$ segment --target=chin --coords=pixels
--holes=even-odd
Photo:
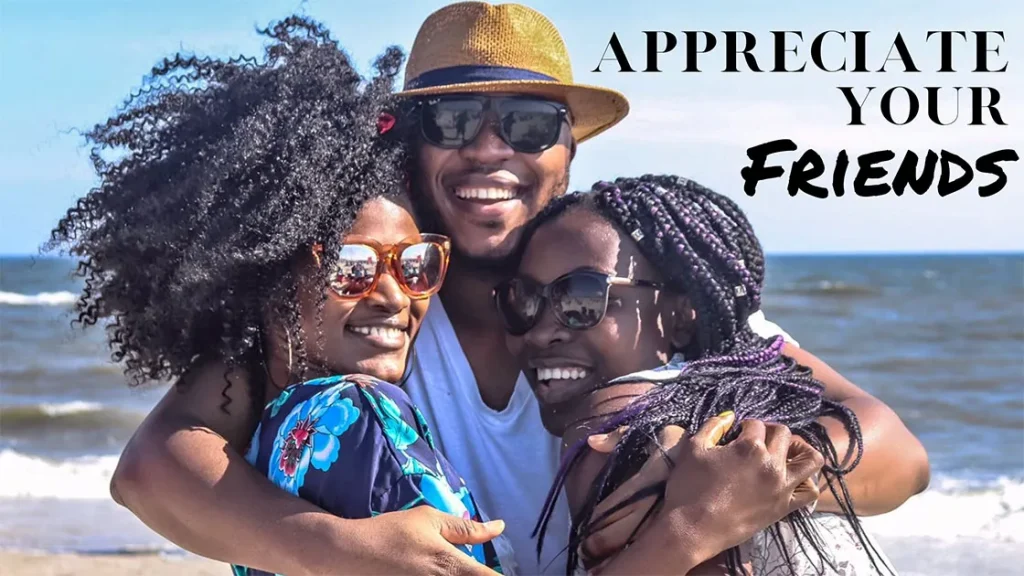
[[[469,231],[465,231],[458,235],[453,234],[453,249],[461,259],[481,263],[492,263],[496,265],[506,265],[514,253],[521,235],[520,230],[504,231],[493,233],[489,230],[476,229]]]
[[[563,436],[568,424],[565,417],[556,413],[550,409],[542,406],[541,413],[542,424],[547,431],[552,435],[559,438]]]
[[[357,373],[368,375],[383,381],[391,383],[396,383],[400,381],[405,371],[405,354],[402,354],[402,361],[390,358],[374,358],[365,360],[356,364]]]

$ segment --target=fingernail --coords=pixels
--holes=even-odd
[[[729,410],[731,411],[725,411],[718,415],[719,418],[727,419],[729,418],[733,418],[735,415],[734,411]]]
[[[492,529],[503,530],[505,526],[504,520],[492,520],[484,523],[484,524],[488,529]]]
[[[599,443],[603,442],[607,440],[609,435],[607,434],[596,434],[588,437],[588,443]]]

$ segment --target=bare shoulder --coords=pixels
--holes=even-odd
[[[825,388],[825,395],[831,399],[841,402],[854,397],[871,397],[868,393],[857,386],[821,359],[805,349],[785,343],[783,353],[801,365],[811,369],[815,378],[822,382]]]
[[[175,422],[176,426],[188,426],[206,428],[222,436],[237,448],[244,449],[255,428],[259,413],[248,374],[241,367],[230,367],[219,361],[198,364],[172,385],[147,420]]]

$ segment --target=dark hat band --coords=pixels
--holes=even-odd
[[[539,81],[558,82],[555,78],[544,74],[524,69],[509,67],[474,65],[463,65],[436,69],[428,71],[407,82],[405,90],[413,90],[443,86],[484,82],[501,81]]]

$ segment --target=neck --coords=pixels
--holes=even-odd
[[[474,266],[462,259],[456,260],[453,254],[453,260],[439,295],[444,305],[448,316],[454,327],[460,332],[489,333],[504,335],[504,328],[494,306],[492,295],[493,288],[502,279],[502,275],[496,271]]]
[[[653,388],[655,384],[648,382],[634,382],[603,387],[590,393],[575,403],[575,412],[565,418],[567,423],[563,433],[563,447],[568,447],[593,434],[600,432],[610,419],[618,414],[635,400]]]
[[[493,410],[504,410],[512,398],[520,371],[519,363],[507,348],[505,330],[494,306],[492,298],[493,287],[502,277],[497,269],[483,269],[459,259],[450,268],[444,286],[439,294],[463,352],[473,372],[482,401]]]
[[[264,346],[268,349],[264,361],[266,373],[266,401],[269,402],[278,396],[280,392],[290,385],[299,382],[301,378],[306,380],[333,375],[329,370],[321,366],[307,362],[305,374],[299,373],[299,364],[298,351],[294,342],[289,346],[286,338],[271,338],[269,342],[265,342]]]

